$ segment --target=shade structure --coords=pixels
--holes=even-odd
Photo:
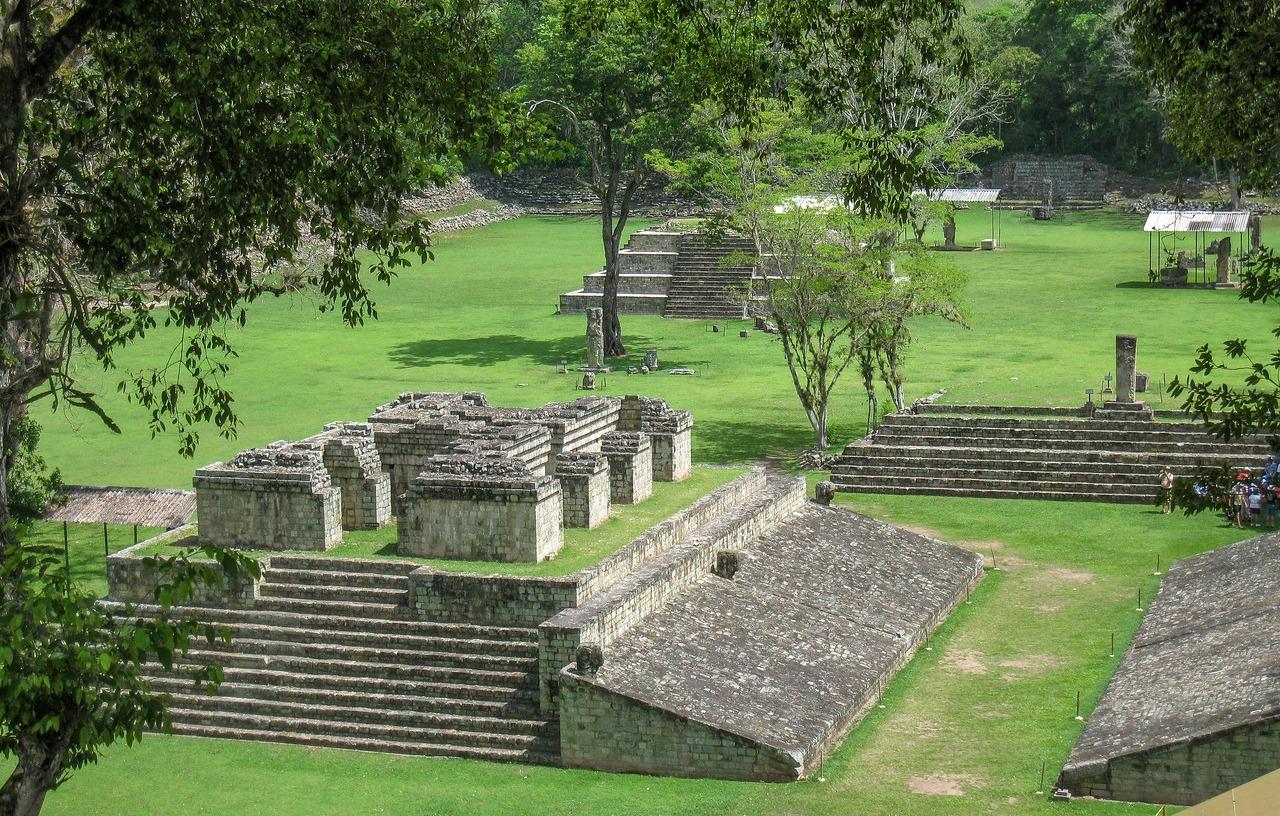
[[[1150,212],[1143,228],[1145,232],[1245,232],[1249,227],[1250,212],[1246,211],[1202,211],[1156,210]]]
[[[921,190],[914,191],[914,195],[927,197],[931,200],[959,203],[994,203],[999,197],[1001,190],[997,188],[945,188],[945,189],[929,191]]]
[[[186,490],[95,486],[67,486],[60,495],[66,500],[52,508],[45,516],[45,520],[81,523],[97,523],[144,526],[171,529],[186,524],[195,513],[196,501],[195,492]]]

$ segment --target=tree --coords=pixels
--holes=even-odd
[[[90,410],[116,428],[94,396],[78,386],[73,361],[84,358],[112,369],[118,351],[162,323],[179,328],[182,339],[162,368],[132,372],[120,388],[149,411],[151,431],[177,430],[183,453],[193,452],[200,424],[211,422],[228,436],[236,430],[235,402],[222,381],[234,352],[223,327],[246,322],[248,303],[305,286],[352,326],[377,315],[367,280],[387,282],[413,257],[429,255],[428,225],[403,216],[399,201],[413,189],[446,179],[448,166],[475,149],[493,153],[507,126],[493,88],[490,18],[481,0],[378,0],[357,4],[328,0],[204,0],[0,0],[0,453],[0,566],[0,607],[8,634],[0,655],[0,701],[5,714],[0,751],[17,755],[17,767],[0,793],[0,814],[32,813],[69,770],[94,759],[100,746],[162,721],[160,698],[148,697],[137,678],[137,665],[149,655],[166,660],[195,631],[189,623],[125,624],[98,610],[56,570],[56,557],[23,542],[11,500],[29,405],[42,398]],[[218,566],[165,563],[164,603],[180,602],[199,581],[251,566],[230,553],[208,551]],[[314,242],[325,247],[316,269],[282,274]]]
[[[1280,182],[1280,134],[1273,119],[1280,108],[1280,63],[1267,57],[1280,35],[1280,9],[1265,0],[1249,0],[1234,5],[1218,1],[1187,5],[1164,0],[1128,0],[1119,21],[1133,43],[1135,64],[1144,71],[1151,87],[1167,101],[1172,138],[1190,157],[1204,162],[1216,157],[1226,159],[1245,181],[1264,188]],[[1189,377],[1173,379],[1169,393],[1183,399],[1183,407],[1201,419],[1212,432],[1229,439],[1261,432],[1280,442],[1280,349],[1256,354],[1248,338],[1227,340],[1218,354],[1207,343],[1200,348]],[[1241,297],[1251,302],[1271,303],[1280,299],[1280,256],[1267,247],[1245,259],[1241,271]],[[1272,333],[1280,338],[1280,324]]]
[[[829,444],[828,428],[830,396],[843,373],[865,348],[891,284],[885,270],[890,269],[893,244],[892,232],[857,218],[845,207],[786,206],[781,213],[771,213],[758,219],[762,253],[758,262],[770,280],[763,301],[750,301],[751,311],[774,324],[795,389],[815,435],[816,446],[825,449]]]
[[[619,255],[636,192],[652,174],[650,158],[655,151],[674,151],[687,136],[689,118],[700,98],[696,44],[685,38],[689,26],[662,27],[632,2],[609,4],[586,16],[572,4],[546,3],[533,40],[518,51],[522,80],[519,91],[530,113],[548,117],[558,123],[558,135],[570,153],[586,158],[586,184],[598,201],[604,259],[604,352],[610,358],[625,355],[617,303],[620,270]]]

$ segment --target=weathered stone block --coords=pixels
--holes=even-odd
[[[564,527],[596,528],[608,519],[610,506],[610,471],[608,458],[602,453],[563,453],[557,457],[555,474],[561,485]]]
[[[638,432],[617,432],[606,436],[602,444],[602,452],[608,457],[610,472],[611,501],[621,504],[633,504],[643,501],[652,495],[652,481],[653,475],[652,452],[648,435]]]

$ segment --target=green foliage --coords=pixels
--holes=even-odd
[[[1171,168],[1177,164],[1177,155],[1162,138],[1163,118],[1140,78],[1131,69],[1127,43],[1115,31],[1115,4],[1110,0],[1030,0],[1023,6],[1006,3],[975,15],[974,27],[983,33],[981,70],[1014,94],[1008,120],[998,131],[1007,151],[1064,154],[1083,153],[1131,171],[1142,172]]]
[[[1193,159],[1204,162],[1217,158],[1225,160],[1248,181],[1267,187],[1280,183],[1280,135],[1274,119],[1280,107],[1280,66],[1272,54],[1280,37],[1280,8],[1271,0],[1208,0],[1188,4],[1173,0],[1129,0],[1120,19],[1133,41],[1136,63],[1167,101],[1169,127],[1174,141]]]
[[[40,425],[30,417],[24,417],[13,426],[9,440],[14,450],[12,461],[8,466],[7,499],[9,516],[20,531],[44,516],[49,506],[63,486],[60,471],[56,469],[50,471],[37,449],[41,434]]]
[[[0,790],[0,812],[26,815],[38,812],[46,791],[62,783],[71,772],[97,760],[102,750],[121,739],[130,745],[141,738],[143,730],[166,727],[165,696],[151,692],[141,675],[144,662],[155,661],[170,670],[200,634],[210,643],[228,635],[191,618],[164,616],[153,620],[114,615],[98,606],[94,595],[83,591],[65,571],[60,547],[16,542],[7,546],[0,562],[0,579],[7,590],[0,597],[0,718],[0,757],[17,756],[17,767]],[[208,547],[202,553],[212,561],[193,560],[190,552],[148,562],[162,579],[155,589],[156,602],[166,611],[189,600],[200,585],[218,587],[247,575],[257,577],[260,571],[255,559]],[[217,665],[207,665],[190,672],[194,683],[214,688],[222,677]]]

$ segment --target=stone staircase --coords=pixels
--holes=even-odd
[[[1074,418],[1056,419],[1001,415],[960,416],[923,413],[891,414],[871,437],[850,444],[832,465],[831,476],[839,491],[1141,503],[1153,503],[1159,495],[1159,472],[1166,464],[1177,476],[1187,476],[1206,466],[1261,467],[1271,449],[1261,438],[1227,444],[1205,433],[1202,427],[1190,422],[1152,422]]]
[[[559,724],[538,714],[537,629],[420,621],[409,617],[407,575],[415,565],[389,561],[276,556],[269,558],[253,609],[206,607],[180,610],[230,630],[231,644],[198,642],[172,672],[155,663],[146,669],[153,688],[170,694],[174,734],[247,739],[413,754],[555,764],[559,755]],[[180,669],[215,661],[224,668],[225,680],[213,696],[194,686]],[[158,615],[156,606],[134,606],[136,616]],[[120,614],[124,605],[106,600],[104,605]]]
[[[741,299],[750,289],[753,270],[751,266],[724,266],[725,259],[736,252],[754,254],[754,247],[749,239],[729,236],[718,242],[710,242],[703,235],[692,234],[681,237],[678,257],[667,295],[663,316],[673,318],[722,319],[741,319],[745,310]]]

